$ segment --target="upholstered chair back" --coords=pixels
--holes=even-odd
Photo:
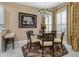
[[[50,33],[43,33],[42,37],[46,39],[50,39],[48,40],[53,39],[54,34]]]
[[[64,33],[66,32],[62,32],[61,35],[60,40],[61,38],[61,43],[63,41]]]
[[[31,30],[26,32],[27,36],[27,40],[31,39],[31,35],[33,35],[33,31]]]
[[[55,39],[57,35],[57,31],[56,30],[52,30],[51,33],[54,34]]]

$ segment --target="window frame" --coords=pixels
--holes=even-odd
[[[66,12],[66,10],[65,8],[64,10],[62,10],[56,13],[56,17],[58,17],[57,15],[59,12],[60,16],[60,23],[58,25],[56,22],[57,27],[56,25],[57,31],[57,33],[60,34],[62,32],[63,32],[62,27],[62,26],[66,25],[65,29],[66,28],[64,31],[65,31],[65,34],[67,34],[67,21],[66,19],[66,23],[62,23],[63,20],[62,17],[63,12]],[[58,27],[59,25],[60,29],[58,29]],[[58,18],[55,20],[57,21]],[[61,29],[62,31],[60,31]],[[66,13],[66,14],[67,14],[68,13]],[[66,17],[67,17],[67,16],[66,15]],[[59,31],[58,32],[58,30],[59,30]]]
[[[45,23],[45,24],[47,27],[45,30],[45,32],[51,32],[52,28],[52,18],[51,16],[53,15],[49,14],[45,16],[45,20],[47,16],[48,17],[47,20],[48,24]],[[49,28],[51,25],[51,29]],[[50,22],[51,20],[51,23],[48,22]],[[47,30],[46,31],[46,29],[47,29]]]
[[[1,6],[0,7],[0,12],[1,16],[0,14],[1,18],[0,17],[1,20],[0,21],[2,21],[0,24],[0,32],[4,30],[5,30],[5,7]]]

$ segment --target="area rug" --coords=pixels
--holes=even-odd
[[[30,52],[29,50],[30,46],[29,48],[29,44],[24,45],[22,48],[23,53],[24,57],[42,57],[42,48],[41,48],[39,43],[35,43],[37,44],[33,44],[31,47]],[[55,44],[54,49],[54,56],[52,56],[52,50],[53,52],[52,47],[45,47],[43,53],[44,51],[44,57],[61,57],[67,54],[68,54],[68,52],[63,44],[63,49],[62,49],[60,44]]]

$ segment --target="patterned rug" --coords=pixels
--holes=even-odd
[[[39,43],[35,43],[37,44],[33,44],[31,47],[31,48],[29,52],[29,44],[23,46],[22,49],[24,57],[42,57],[42,48],[41,48]],[[52,56],[52,50],[53,52],[52,47],[45,47],[43,53],[44,51],[44,57],[61,57],[67,54],[68,54],[68,52],[64,46],[63,44],[63,49],[62,49],[60,44],[55,44],[54,49],[54,56]]]

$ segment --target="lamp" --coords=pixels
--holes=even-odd
[[[51,13],[51,10],[49,9],[41,9],[38,11],[40,15],[41,13],[43,15]]]

